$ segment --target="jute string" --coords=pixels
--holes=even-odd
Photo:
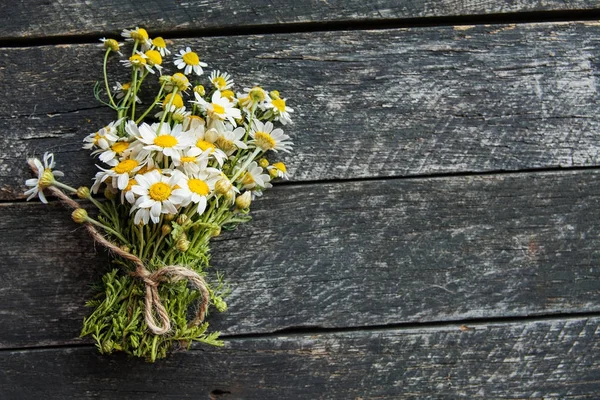
[[[150,330],[157,335],[165,334],[172,328],[169,316],[159,297],[158,288],[161,282],[167,281],[176,282],[186,279],[201,293],[202,299],[195,317],[188,325],[197,326],[204,320],[208,306],[209,294],[206,283],[200,275],[191,269],[177,265],[169,265],[152,272],[147,269],[141,259],[110,242],[90,223],[85,223],[85,227],[94,240],[116,254],[134,263],[136,267],[135,271],[130,274],[142,280],[145,285],[145,320]],[[50,186],[46,190],[60,199],[62,203],[74,209],[82,207],[62,191],[54,186]],[[29,161],[30,168],[37,174],[37,169],[33,163]],[[153,309],[158,317],[158,322],[155,317]]]

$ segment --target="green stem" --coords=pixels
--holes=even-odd
[[[142,115],[136,120],[136,124],[138,124],[143,121],[143,120],[147,115],[156,105],[160,100],[162,95],[163,90],[166,84],[166,83],[167,82],[163,83],[154,101]]]
[[[89,217],[85,220],[88,222],[103,229],[116,237],[120,240],[125,244],[129,245],[129,243],[122,235],[111,228],[92,218]]]
[[[249,156],[242,166],[237,172],[231,179],[231,182],[235,182],[235,181],[239,176],[240,174],[244,172],[249,165],[262,150],[260,148],[256,148],[253,153]]]
[[[167,114],[170,112],[170,109],[176,94],[177,94],[178,88],[174,87],[172,93],[171,91],[171,96],[167,105],[165,109],[164,110],[160,123],[156,132],[157,135],[159,135],[163,124]]]
[[[112,49],[108,48],[105,54],[104,59],[103,68],[104,80],[107,93],[109,100],[111,104],[114,108],[115,110],[118,108],[112,97],[109,86],[107,74],[107,63],[108,57]]]

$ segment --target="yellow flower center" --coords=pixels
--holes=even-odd
[[[122,91],[126,93],[130,88],[131,87],[131,83],[128,82],[128,83],[123,84],[122,87]]]
[[[210,151],[211,154],[215,149],[215,146],[211,143],[207,141],[201,139],[196,142],[196,147],[200,148],[203,151],[211,150]]]
[[[225,109],[224,107],[220,105],[215,103],[211,103],[211,104],[213,108],[213,112],[217,114],[223,114],[225,113]]]
[[[166,44],[165,40],[161,37],[157,37],[152,40],[152,44],[156,47],[159,48],[166,48]]]
[[[234,143],[231,141],[222,136],[221,136],[217,138],[216,143],[219,147],[220,148],[226,152],[234,149],[235,147]]]
[[[183,74],[181,73],[174,73],[172,77],[172,83],[176,85],[181,91],[185,91],[190,85],[188,78]]]
[[[121,142],[117,142],[112,145],[111,148],[116,154],[120,154],[127,149],[128,149],[130,143],[122,141]]]
[[[245,185],[249,185],[255,183],[253,176],[249,173],[247,171],[242,180],[242,184]]]
[[[184,106],[182,97],[178,94],[176,92],[173,97],[173,94],[174,93],[169,93],[165,98],[163,101],[163,108],[166,108],[171,99],[172,96],[173,100],[171,104],[175,106],[176,108],[180,108]]]
[[[198,179],[189,179],[188,182],[188,186],[190,190],[191,191],[202,196],[206,196],[208,195],[210,191],[209,187],[205,181]]]
[[[181,157],[181,162],[184,163],[194,163],[196,161],[196,157],[190,156],[185,156]]]
[[[171,194],[171,189],[169,185],[162,182],[158,182],[151,185],[149,189],[149,195],[153,200],[158,201],[163,201],[168,199]]]
[[[143,41],[145,41],[149,39],[149,36],[147,32],[144,28],[139,28],[131,32],[131,37],[136,40]]]
[[[140,55],[139,54],[135,54],[129,58],[129,62],[130,61],[132,65],[139,66],[147,65],[146,64],[146,59]]]
[[[286,100],[280,99],[276,99],[272,101],[273,106],[279,110],[280,112],[284,112],[286,108],[285,101]]]
[[[217,88],[221,90],[224,89],[227,84],[226,80],[221,76],[218,76],[212,80],[212,82]]]
[[[131,190],[133,186],[138,184],[136,180],[134,179],[129,179],[129,181],[127,187],[123,190],[125,191],[129,191]]]
[[[272,137],[271,135],[265,132],[260,132],[260,131],[255,133],[254,139],[257,146],[266,151],[275,148],[276,144],[276,142]]]
[[[104,42],[104,46],[106,49],[110,49],[109,48],[113,51],[118,52],[119,50],[119,44],[116,40],[112,39],[108,39]]]
[[[161,65],[162,63],[162,57],[158,51],[154,50],[149,50],[144,53],[148,59],[150,63],[150,65]]]
[[[116,165],[113,169],[117,174],[129,173],[139,165],[139,163],[137,160],[129,159],[127,160],[121,161],[120,163]]]
[[[222,91],[221,92],[221,96],[226,98],[230,100],[230,101],[234,101],[233,100],[235,96],[234,92],[230,90],[224,90]]]
[[[200,60],[199,59],[198,55],[194,52],[188,52],[183,55],[182,59],[187,65],[191,65],[194,66],[199,65]]]
[[[166,148],[170,148],[176,146],[178,143],[177,138],[171,135],[167,134],[165,135],[157,136],[154,140],[154,144],[161,147]]]
[[[103,136],[100,135],[99,132],[96,132],[94,136],[93,143],[97,145],[99,141]]]
[[[288,172],[287,171],[285,164],[282,162],[277,162],[272,165],[279,170],[284,173]]]

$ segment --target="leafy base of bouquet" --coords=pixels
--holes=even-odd
[[[210,76],[210,90],[199,84],[193,86],[188,76],[202,76],[205,65],[190,48],[180,50],[172,63],[184,73],[163,74],[163,60],[170,52],[162,38],[150,39],[144,29],[123,30],[123,36],[133,44],[131,56],[121,62],[130,72],[131,82],[114,85],[115,93],[111,92],[106,67],[111,53],[121,54],[121,44],[112,39],[101,39],[106,50],[104,60],[104,85],[97,84],[95,90],[97,99],[117,112],[117,119],[85,137],[83,146],[101,161],[91,187],[73,188],[58,180],[64,173],[55,170],[54,155],[46,153],[42,161],[30,158],[29,164],[37,177],[26,181],[28,200],[36,196],[46,203],[45,192],[53,195],[73,210],[73,220],[84,225],[94,240],[109,250],[119,267],[105,273],[98,287],[98,295],[87,303],[94,311],[84,320],[82,336],[91,335],[101,353],[120,351],[152,361],[166,356],[170,350],[189,347],[194,341],[214,345],[222,345],[218,332],[209,332],[205,318],[212,307],[221,313],[228,308],[223,298],[227,290],[219,273],[209,279],[206,274],[210,260],[209,243],[211,238],[250,219],[248,212],[253,199],[271,186],[272,178],[287,178],[286,166],[281,162],[272,163],[266,158],[268,152],[290,152],[292,143],[281,128],[275,128],[274,123],[289,124],[292,110],[276,91],[268,92],[257,86],[234,94],[232,77],[225,72],[213,71]],[[148,107],[141,107],[140,96],[147,78],[157,76],[154,99]],[[96,210],[93,216],[69,194],[88,201]],[[102,99],[101,86],[105,88],[107,101]],[[147,123],[153,116],[157,122]]]

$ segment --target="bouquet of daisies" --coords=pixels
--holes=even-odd
[[[42,160],[30,159],[29,163],[37,178],[26,180],[28,200],[37,196],[46,203],[45,192],[52,194],[73,209],[72,220],[84,225],[95,241],[109,249],[119,267],[104,274],[96,297],[87,303],[94,311],[84,320],[82,336],[91,335],[102,353],[120,351],[152,361],[165,356],[173,347],[186,348],[195,341],[219,346],[218,332],[209,333],[205,315],[210,310],[226,311],[225,290],[221,275],[205,276],[209,263],[209,240],[220,233],[248,220],[249,207],[253,199],[270,186],[273,178],[287,178],[286,167],[281,161],[271,163],[266,157],[268,152],[290,152],[292,144],[289,137],[275,124],[289,125],[291,109],[277,91],[268,92],[257,86],[234,93],[232,77],[226,72],[213,71],[204,87],[199,80],[207,66],[189,46],[176,53],[171,64],[175,72],[168,76],[164,60],[171,53],[162,37],[151,39],[145,29],[123,30],[122,35],[131,45],[130,56],[121,60],[122,66],[130,70],[130,81],[126,83],[115,82],[112,91],[107,72],[107,62],[112,54],[122,56],[122,44],[113,39],[101,39],[104,47],[104,80],[94,88],[97,99],[116,112],[115,120],[84,138],[84,145],[99,162],[91,187],[73,188],[59,180],[64,175],[55,169],[54,155],[46,153]],[[90,202],[90,207],[72,199],[71,195]],[[145,106],[140,99],[150,95],[150,99]]]

